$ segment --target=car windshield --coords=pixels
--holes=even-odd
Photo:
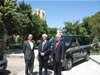
[[[56,42],[56,37],[55,36],[51,38],[50,41],[52,43]]]
[[[65,42],[65,46],[69,46],[71,43],[72,37],[70,36],[61,36],[61,40]],[[51,38],[50,41],[52,43],[56,42],[56,37],[55,36]]]

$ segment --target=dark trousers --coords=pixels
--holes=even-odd
[[[63,63],[59,62],[54,61],[54,75],[61,75],[62,65],[62,64]]]
[[[42,70],[44,67],[45,71],[45,75],[48,75],[47,71],[48,65],[48,60],[39,59],[39,75],[42,75]]]
[[[28,75],[26,74],[31,73],[32,75],[33,71],[34,62],[34,58],[33,58],[29,60],[25,60],[25,74]]]

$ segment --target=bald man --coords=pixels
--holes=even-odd
[[[34,60],[35,56],[34,55],[35,41],[32,40],[32,34],[29,34],[28,36],[28,40],[24,41],[23,48],[24,55],[25,61],[25,75],[30,75],[28,74],[32,75],[33,71]]]
[[[52,50],[53,48],[51,55],[51,60],[54,64],[54,75],[61,75],[62,65],[62,64],[64,61],[64,54],[65,50],[64,47],[65,45],[63,41],[61,41],[61,36],[62,35],[58,34],[56,36],[56,42],[54,44]]]
[[[42,75],[42,71],[43,67],[45,70],[45,74],[43,75],[48,75],[47,70],[48,66],[48,62],[50,51],[50,44],[48,40],[47,39],[47,34],[43,34],[42,36],[42,40],[39,44],[39,49],[38,47],[39,53],[39,75]]]

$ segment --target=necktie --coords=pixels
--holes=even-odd
[[[42,53],[44,51],[43,48],[44,50],[45,41],[43,41],[42,46]]]
[[[58,45],[58,42],[56,42],[55,48],[55,52],[56,54],[56,49]]]

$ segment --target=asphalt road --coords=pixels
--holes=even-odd
[[[64,71],[63,69],[62,74],[63,75],[100,75],[100,65],[91,60],[90,60],[86,62],[82,61],[78,63],[74,64],[74,65],[72,69],[68,71]],[[0,74],[1,75],[25,75],[24,72],[25,67],[23,66],[25,66],[24,61],[24,59],[22,58],[7,58],[8,60],[8,66],[7,70],[1,73]],[[38,75],[38,70],[39,72],[38,67],[38,61],[36,58],[35,61],[34,66],[35,64],[34,68],[33,75]],[[53,73],[52,69],[49,69],[48,74],[49,75],[53,75]]]

